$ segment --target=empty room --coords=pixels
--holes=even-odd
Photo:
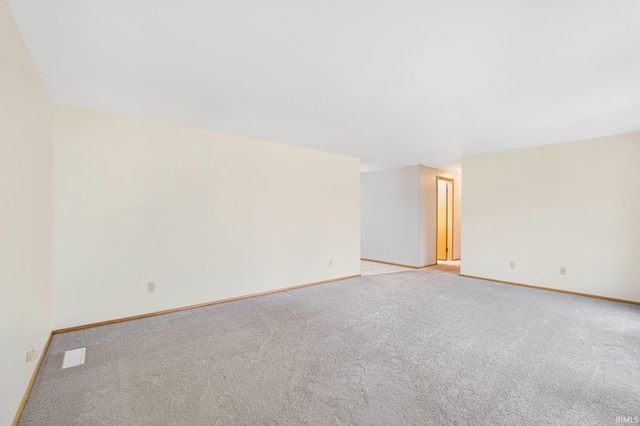
[[[415,1],[157,1],[0,0],[0,425],[607,425],[640,423],[640,1],[635,0]]]

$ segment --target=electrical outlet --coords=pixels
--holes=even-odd
[[[515,269],[516,267],[515,261],[511,261],[510,263],[510,267],[511,269]]]
[[[38,360],[39,355],[39,351],[32,350],[32,351],[27,352],[27,362],[33,362],[37,360]]]
[[[151,293],[155,292],[155,282],[150,282],[147,284],[148,290],[148,292]]]
[[[329,266],[332,266],[333,264],[333,259],[330,258],[329,261]]]
[[[567,275],[567,268],[565,267],[561,267],[560,270],[560,275]]]
[[[391,248],[390,250],[390,247],[386,247],[386,252],[390,252]]]

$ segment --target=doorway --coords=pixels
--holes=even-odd
[[[453,187],[454,183],[453,179],[437,176],[436,199],[437,214],[436,217],[436,249],[438,261],[446,261],[453,260]]]

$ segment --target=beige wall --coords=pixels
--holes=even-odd
[[[23,41],[6,2],[0,1],[0,234],[0,424],[7,425],[11,423],[37,362],[26,363],[27,341],[37,350],[42,350],[51,329],[51,258],[52,230],[51,226],[52,192],[51,182],[52,166],[51,107],[50,100]]]
[[[436,190],[437,186],[436,177],[442,177],[454,179],[453,198],[453,253],[454,259],[460,259],[461,245],[461,225],[462,221],[461,210],[461,198],[462,188],[461,175],[459,174],[428,167],[420,165],[420,240],[419,244],[420,250],[420,261],[422,265],[431,265],[437,262],[436,242],[437,232]]]
[[[363,258],[412,266],[421,266],[419,256],[419,196],[420,186],[418,165],[409,167],[362,173],[361,182],[361,209],[362,213],[361,230],[361,249]]]
[[[640,179],[640,133],[624,135],[506,152],[463,159],[463,210],[462,273],[482,277],[627,300],[640,301]],[[567,267],[567,276],[560,276],[560,267]],[[510,261],[516,261],[516,269],[510,269]]]
[[[53,316],[55,329],[168,309],[352,275],[360,274],[360,228],[359,159],[208,131],[77,108],[54,105],[54,273]],[[147,282],[156,282],[156,293],[147,293]]]
[[[461,175],[454,173],[419,165],[394,169],[363,173],[361,180],[362,218],[362,258],[420,267],[436,263],[436,175],[454,179],[454,234],[453,249],[456,260],[460,257],[461,216],[460,212],[461,200]]]

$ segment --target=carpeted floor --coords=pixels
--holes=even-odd
[[[359,278],[161,316],[54,336],[19,425],[355,425],[544,425],[558,424],[615,425],[617,416],[640,416],[640,306],[606,301],[459,277],[449,266]],[[64,350],[87,346],[86,365],[61,370]]]

